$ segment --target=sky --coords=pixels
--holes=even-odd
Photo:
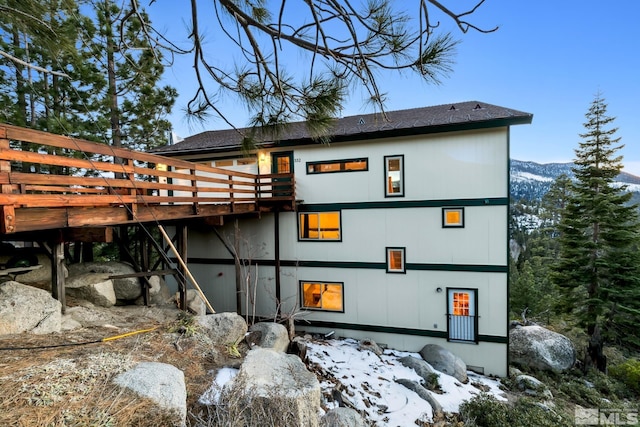
[[[638,78],[640,67],[640,27],[636,22],[640,12],[640,2],[635,0],[618,0],[611,2],[596,0],[547,0],[525,1],[487,0],[473,16],[473,22],[484,28],[499,27],[496,32],[485,34],[471,32],[464,34],[454,29],[453,34],[460,41],[452,74],[438,86],[429,85],[409,74],[380,76],[382,89],[388,96],[386,107],[388,111],[473,100],[490,103],[534,114],[533,124],[513,126],[511,134],[511,158],[542,163],[572,161],[584,130],[585,114],[598,92],[608,103],[608,114],[616,118],[614,125],[619,128],[617,135],[625,146],[621,151],[625,171],[640,176],[640,123],[639,119],[640,85]],[[181,58],[177,64],[165,71],[165,82],[177,88],[180,94],[170,119],[178,136],[185,137],[207,130],[229,128],[221,119],[212,119],[202,125],[192,125],[185,119],[184,109],[194,90],[189,58]],[[175,0],[156,0],[147,9],[154,24],[167,30],[169,35],[186,34],[184,20],[190,12],[184,1],[184,8],[177,8]],[[237,127],[247,126],[248,115],[242,102],[227,98],[222,108]],[[343,116],[371,113],[360,93],[353,93],[343,108]],[[209,31],[207,48],[215,50],[219,41],[212,25],[208,28],[205,21],[204,30]],[[419,0],[402,0],[401,4],[413,7]],[[448,24],[444,17],[443,28]]]

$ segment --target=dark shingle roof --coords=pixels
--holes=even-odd
[[[476,101],[458,103],[386,112],[388,121],[380,114],[368,114],[352,116],[336,119],[330,134],[331,143],[385,137],[434,133],[450,131],[497,127],[531,123],[533,114]],[[157,148],[151,151],[157,154],[172,155],[237,151],[240,147],[243,135],[249,129],[208,131],[188,137],[176,144]],[[284,146],[316,144],[307,130],[304,122],[296,122],[288,125],[277,142],[268,139],[258,145],[267,146],[280,145]]]

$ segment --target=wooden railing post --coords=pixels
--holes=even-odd
[[[13,205],[4,205],[0,207],[2,216],[2,221],[0,221],[0,232],[6,234],[14,232],[16,223],[15,216],[15,209]],[[0,160],[1,192],[3,194],[12,194],[12,188],[10,181],[11,166],[10,161]],[[10,148],[9,139],[7,139],[6,128],[0,126],[0,150],[9,150]]]
[[[230,212],[234,212],[234,201],[233,182],[233,177],[232,175],[228,175],[229,183],[229,190],[230,208]]]
[[[200,210],[199,205],[197,201],[198,194],[197,187],[197,180],[196,169],[190,169],[190,174],[192,178],[190,182],[191,182],[192,192],[192,196],[194,199],[193,206],[193,210],[194,214],[198,215]]]

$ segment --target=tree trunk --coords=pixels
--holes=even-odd
[[[590,328],[590,337],[587,349],[587,356],[585,362],[585,372],[594,367],[605,374],[607,370],[607,359],[603,352],[604,342],[598,325],[588,327]]]

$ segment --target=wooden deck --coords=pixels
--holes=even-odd
[[[18,233],[36,232],[44,230],[102,227],[139,223],[176,221],[193,218],[206,218],[219,223],[221,217],[273,210],[292,210],[295,205],[295,185],[293,174],[258,175],[227,170],[187,161],[114,147],[73,138],[8,125],[0,124],[0,208],[2,216],[0,223],[0,238],[6,239]]]

